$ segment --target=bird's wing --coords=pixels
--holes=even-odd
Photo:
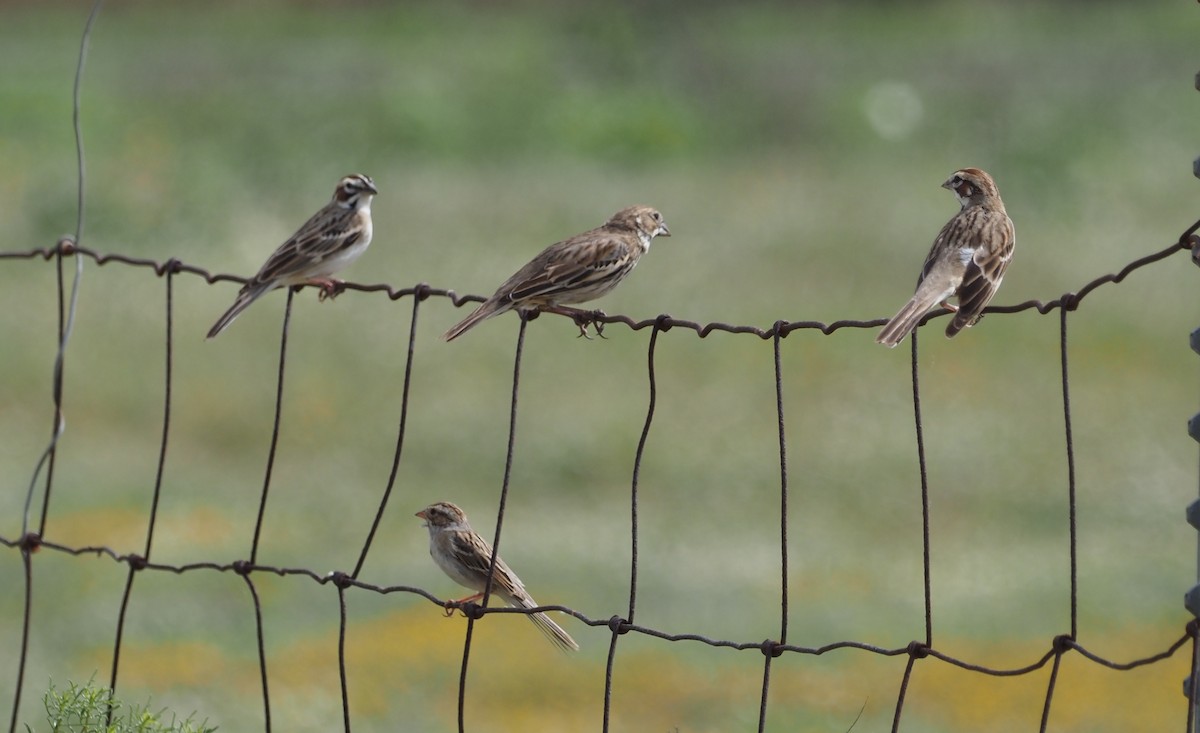
[[[475,577],[479,579],[478,589],[481,593],[486,583],[492,551],[491,544],[476,534],[474,538],[463,532],[457,532],[452,535],[453,550],[464,567]],[[521,581],[500,557],[497,557],[495,577],[492,587],[492,592],[511,604],[514,599],[522,599],[528,596]]]
[[[967,265],[958,292],[959,310],[953,322],[961,328],[974,323],[999,288],[1014,251],[1015,243],[1015,232],[1011,220],[1004,212],[989,217],[987,234],[983,241],[997,243],[992,246],[978,248]]]
[[[362,237],[364,229],[361,219],[349,210],[338,208],[332,211],[324,209],[312,217],[270,256],[253,280],[257,282],[279,282],[295,277],[303,277],[326,259],[350,247]]]
[[[614,284],[635,265],[641,254],[640,248],[621,237],[606,233],[591,232],[550,246],[502,285],[497,294],[513,302],[530,301],[555,301],[557,295],[603,288],[610,283]]]

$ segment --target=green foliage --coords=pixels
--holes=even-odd
[[[52,682],[43,699],[49,731],[55,733],[208,733],[217,730],[216,726],[209,726],[206,720],[196,723],[190,714],[186,719],[177,720],[175,714],[163,709],[152,712],[148,706],[126,705],[108,689],[90,682],[84,687],[70,681],[66,690],[58,691]],[[106,724],[110,708],[112,712],[112,721]],[[26,725],[26,732],[33,733],[37,730]]]

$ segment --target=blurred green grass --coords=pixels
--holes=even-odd
[[[1170,242],[1194,219],[1194,9],[1159,2],[1126,4],[629,4],[245,5],[231,3],[109,4],[100,16],[85,77],[83,118],[89,174],[86,246],[247,274],[354,170],[376,178],[376,242],[347,278],[486,293],[537,250],[636,201],[660,207],[673,231],[602,306],[609,312],[755,324],[886,316],[906,298],[930,239],[955,206],[938,184],[958,166],[979,165],[995,174],[1018,229],[1018,255],[997,302],[1053,298]],[[996,316],[950,343],[931,327],[922,341],[924,414],[931,483],[935,644],[994,667],[1028,664],[1068,629],[1066,479],[1058,372],[1058,315]],[[1181,510],[1195,492],[1195,449],[1182,428],[1194,405],[1194,358],[1185,345],[1198,313],[1181,298],[1195,275],[1182,254],[1093,293],[1069,320],[1079,502],[1081,643],[1119,661],[1161,650],[1181,632],[1195,543]],[[790,472],[791,643],[813,646],[849,638],[894,648],[923,635],[920,515],[906,352],[879,349],[864,330],[796,334],[782,342]],[[752,337],[672,331],[658,337],[658,407],[641,473],[638,624],[750,641],[778,634],[778,462],[771,345]],[[541,602],[566,604],[599,619],[625,612],[628,583],[628,494],[634,449],[646,413],[646,332],[610,327],[608,341],[576,341],[571,325],[548,316],[530,325],[504,552]],[[352,568],[391,468],[412,302],[353,292],[320,307],[304,292],[294,307],[282,434],[259,560],[320,571]],[[201,336],[236,290],[182,275],[175,279],[175,373],[171,436],[153,559],[168,563],[242,559],[248,554],[271,424],[282,293],[265,298],[213,343]],[[146,270],[88,264],[66,370],[66,419],[47,534],[52,541],[142,550],[161,430],[164,282]],[[459,592],[427,559],[425,534],[411,513],[436,498],[458,501],[489,536],[504,463],[515,319],[499,318],[449,346],[435,338],[463,312],[438,298],[421,303],[406,445],[395,492],[362,577],[370,583],[419,585],[446,597]],[[83,13],[77,6],[12,5],[0,9],[0,190],[7,251],[50,245],[75,222],[70,89]],[[261,726],[249,598],[236,576],[143,574],[135,584],[119,685],[129,700],[142,694],[238,731]],[[350,710],[356,729],[451,728],[462,626],[410,596],[348,593]],[[524,620],[507,614],[479,623],[466,712],[472,730],[572,730],[598,727],[607,632],[566,622],[585,648],[577,660],[554,655]],[[614,730],[724,730],[750,727],[757,713],[760,656],[625,635],[617,653]],[[53,265],[7,261],[0,269],[4,378],[0,380],[0,535],[16,536],[28,477],[48,432],[55,307]],[[106,678],[124,571],[110,562],[40,553],[35,560],[35,626],[21,717],[30,721],[43,680]],[[261,578],[275,718],[287,730],[326,730],[339,719],[333,589],[294,579]],[[904,661],[841,651],[772,663],[771,728],[842,731],[865,700],[864,730],[887,725]],[[1068,658],[1050,718],[1060,730],[1160,729],[1183,723],[1185,654],[1135,673],[1114,674]],[[918,665],[904,721],[923,730],[1009,730],[1038,720],[1046,676],[997,681],[927,660]],[[0,648],[17,649],[21,595],[0,596]],[[22,587],[19,557],[2,554],[0,583]],[[0,665],[0,689],[11,690],[16,664]]]

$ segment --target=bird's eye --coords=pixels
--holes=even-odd
[[[661,213],[660,213],[656,211],[653,214],[653,218],[657,221],[661,221],[662,217]]]

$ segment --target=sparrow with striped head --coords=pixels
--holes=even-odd
[[[424,520],[429,531],[430,555],[438,566],[455,582],[477,592],[453,603],[461,603],[481,598],[486,585],[492,553],[492,546],[473,530],[462,510],[451,502],[437,502],[414,514]],[[538,605],[527,592],[522,582],[501,558],[496,557],[491,593],[514,608],[533,608]],[[564,651],[577,651],[579,647],[569,634],[542,612],[527,615],[535,625],[551,642]]]
[[[670,236],[670,232],[661,214],[651,207],[638,205],[626,208],[616,213],[603,225],[549,246],[502,284],[490,298],[442,336],[447,341],[453,340],[486,319],[514,309],[524,312],[547,311],[572,316],[580,325],[581,335],[586,335],[586,313],[577,309],[563,307],[593,300],[607,294],[629,274],[649,248],[655,236]]]
[[[945,331],[948,338],[978,321],[982,311],[995,295],[1013,255],[1015,240],[1015,231],[993,179],[984,171],[976,168],[966,168],[955,172],[942,186],[952,190],[962,208],[942,229],[934,241],[925,261],[915,293],[905,306],[883,327],[875,341],[894,348],[915,328],[923,316],[937,304],[956,313]],[[957,307],[947,301],[951,296],[957,297]]]
[[[371,201],[377,190],[371,178],[360,173],[341,178],[330,202],[316,213],[271,255],[259,271],[240,290],[232,306],[220,317],[207,334],[207,338],[213,338],[226,328],[244,310],[262,295],[276,288],[309,284],[321,287],[320,300],[336,295],[343,282],[330,277],[353,262],[366,251],[372,239]]]

